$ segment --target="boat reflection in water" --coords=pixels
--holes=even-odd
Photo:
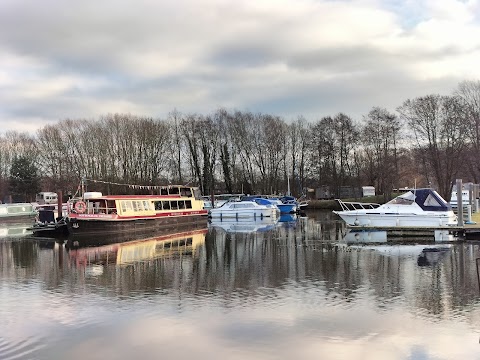
[[[417,257],[417,266],[433,266],[440,262],[451,250],[453,246],[452,244],[432,244],[433,240],[427,244],[415,243],[412,239],[408,239],[412,244],[410,245],[387,242],[387,233],[384,231],[350,231],[345,236],[342,241],[345,248],[350,250],[373,251],[387,257]],[[440,237],[444,234],[439,234]],[[441,241],[442,239],[436,241]]]
[[[383,243],[387,241],[387,231],[348,231],[343,238],[342,242],[347,244],[366,243]]]
[[[427,248],[424,248],[418,257],[417,262],[418,266],[432,266],[440,262],[451,250],[451,245],[447,246]]]
[[[102,273],[104,268],[95,266],[92,269],[90,265],[104,265],[108,264],[127,265],[138,262],[154,260],[159,258],[180,255],[192,255],[196,251],[197,247],[205,243],[205,237],[208,230],[206,226],[205,227],[187,228],[173,228],[169,231],[160,233],[153,237],[117,242],[112,238],[102,242],[97,241],[96,246],[92,246],[92,242],[85,239],[68,240],[66,246],[69,251],[69,258],[79,266],[89,266],[93,271],[93,275]]]
[[[351,244],[385,243],[388,241],[395,241],[404,243],[407,242],[424,242],[448,242],[455,241],[458,239],[452,234],[450,234],[448,230],[434,230],[429,237],[425,235],[420,237],[418,236],[393,236],[386,231],[383,230],[369,231],[348,230],[341,240],[342,243]]]
[[[281,214],[278,220],[278,222],[282,227],[291,228],[295,228],[297,224],[297,215],[295,214]]]
[[[227,233],[247,233],[262,232],[266,232],[273,229],[277,224],[279,220],[269,217],[265,217],[256,219],[252,218],[239,218],[238,220],[229,218],[221,220],[220,218],[213,218],[211,221],[210,226],[216,229],[220,229]]]
[[[9,223],[7,224],[1,224],[0,227],[0,238],[14,238],[26,236],[34,234],[29,230],[28,229],[31,225],[31,223]]]

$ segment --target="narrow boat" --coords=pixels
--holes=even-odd
[[[271,217],[276,218],[279,212],[278,208],[273,204],[267,201],[263,204],[260,204],[254,201],[240,201],[236,202],[228,202],[218,208],[214,208],[209,211],[209,216],[213,218],[233,218],[237,219],[242,218],[260,218]]]
[[[151,231],[155,232],[171,226],[201,222],[206,224],[208,211],[204,207],[200,192],[198,188],[175,185],[161,187],[160,195],[104,195],[99,192],[86,192],[82,197],[69,200],[67,226],[70,235],[94,235],[124,232],[142,233]]]
[[[5,221],[14,221],[32,219],[38,214],[34,207],[31,203],[10,203],[8,204],[0,204],[0,221],[4,222]]]
[[[337,199],[342,209],[341,211],[332,211],[338,215],[346,222],[348,226],[357,227],[361,226],[366,227],[380,228],[403,227],[415,227],[432,228],[443,227],[456,224],[457,218],[449,204],[435,191],[428,188],[422,189],[413,189],[405,193],[400,195],[383,205],[378,204],[354,202],[347,202]]]

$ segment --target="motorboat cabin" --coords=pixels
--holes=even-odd
[[[257,218],[272,217],[276,218],[278,216],[279,212],[278,208],[273,204],[271,203],[261,205],[254,201],[240,201],[238,202],[228,202],[218,208],[214,208],[209,211],[209,216],[213,218]]]

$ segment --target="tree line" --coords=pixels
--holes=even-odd
[[[210,114],[184,114],[174,110],[164,120],[129,114],[108,114],[96,119],[65,119],[41,128],[33,135],[11,131],[0,136],[0,194],[2,199],[12,194],[20,201],[31,201],[38,190],[74,192],[82,178],[114,183],[145,185],[180,184],[196,184],[204,194],[219,193],[285,193],[289,181],[293,195],[298,196],[308,188],[327,186],[336,197],[342,186],[374,185],[378,193],[387,194],[396,188],[407,186],[433,186],[448,200],[455,178],[461,177],[468,181],[478,182],[480,174],[480,160],[477,155],[480,149],[480,81],[463,81],[448,97],[434,94],[405,100],[393,113],[384,108],[374,107],[358,121],[343,113],[309,122],[302,115],[290,122],[279,116],[247,111],[219,109]],[[132,191],[114,185],[95,183],[95,189],[106,193]]]

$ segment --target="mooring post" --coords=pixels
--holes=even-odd
[[[58,219],[62,218],[63,216],[63,194],[62,190],[59,190],[57,193],[57,208],[58,206],[57,213]]]
[[[462,186],[462,179],[458,179],[456,180],[457,198],[457,223],[459,227],[463,227],[464,223],[463,216],[463,210],[462,191],[463,187]]]
[[[465,224],[474,224],[476,223],[472,221],[472,207],[469,203],[469,205],[467,205],[467,222],[466,220]]]
[[[474,207],[473,212],[476,213],[480,211],[479,206],[479,184],[473,184],[473,203]]]

